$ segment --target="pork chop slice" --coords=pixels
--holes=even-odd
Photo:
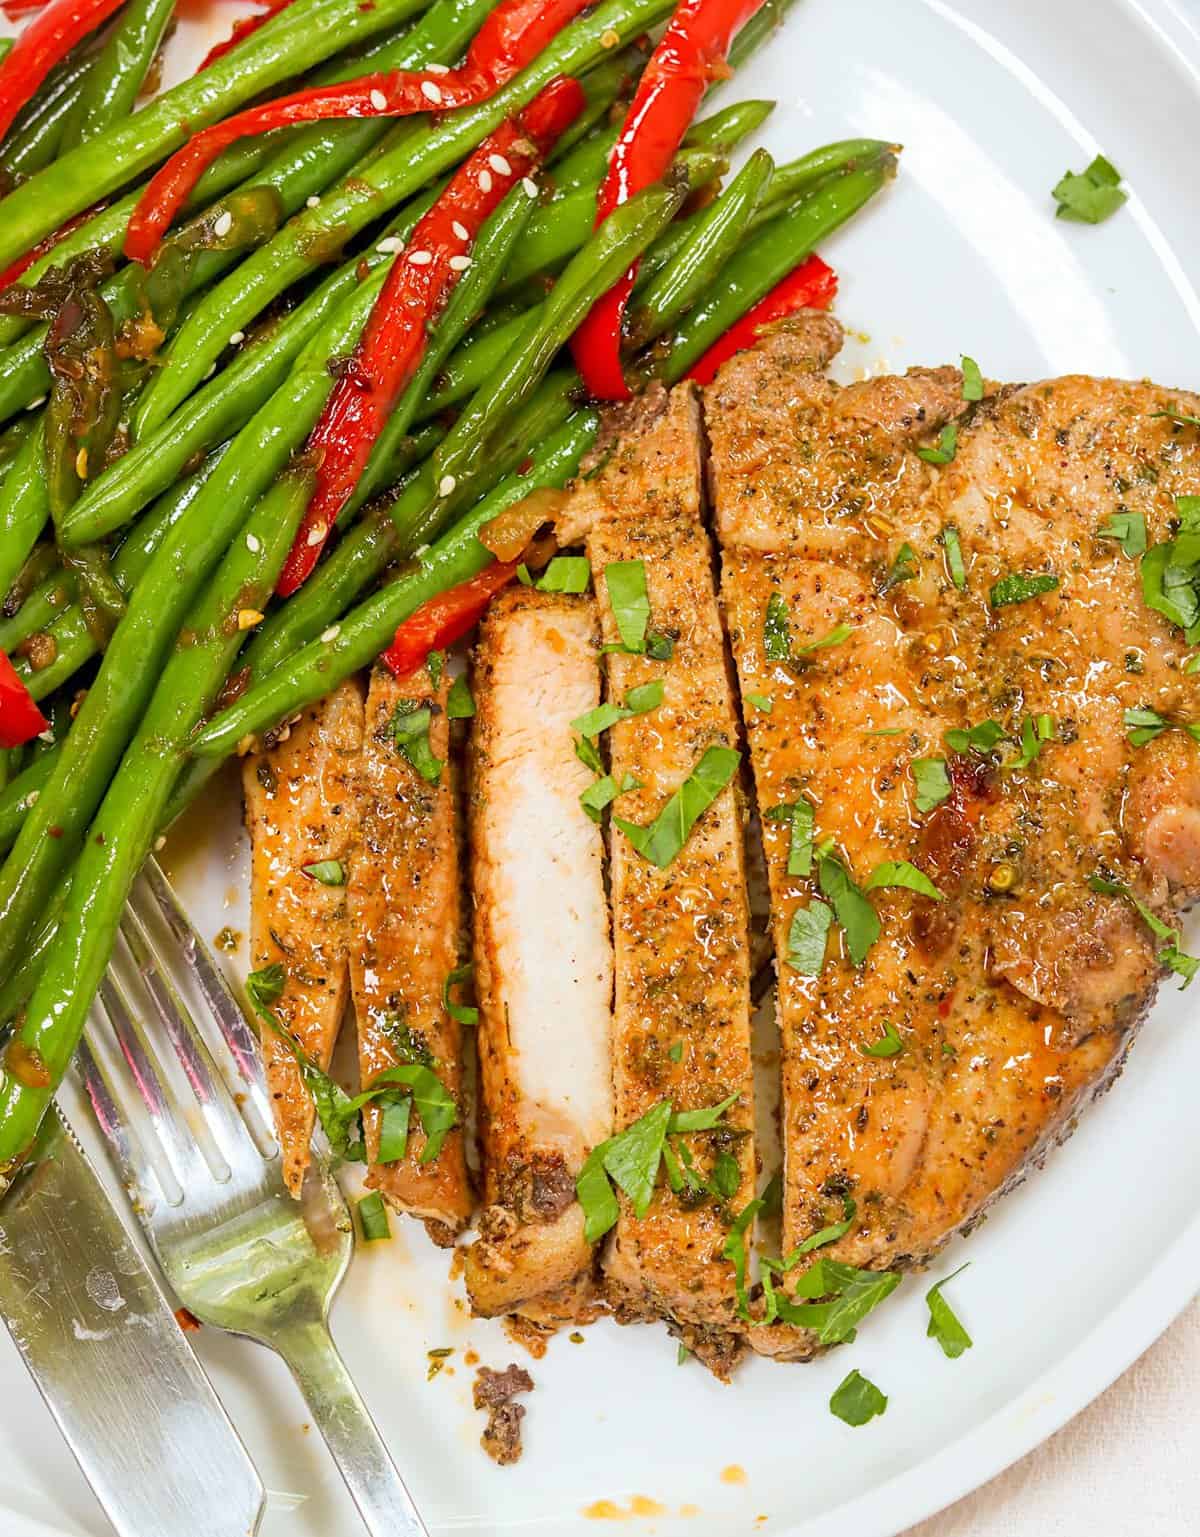
[[[363,733],[363,696],[356,680],[349,680],[279,733],[273,745],[247,756],[243,765],[245,812],[251,847],[251,963],[255,970],[281,964],[286,982],[273,1011],[305,1053],[324,1070],[329,1066],[349,996],[349,929],[345,884],[325,884],[304,869],[326,863],[347,867],[356,834],[354,774]],[[262,1030],[261,1047],[286,1184],[293,1195],[300,1195],[316,1112],[293,1055],[274,1032]]]
[[[592,1254],[574,1184],[586,1156],[612,1128],[611,1030],[612,958],[600,828],[586,816],[579,798],[593,777],[575,755],[571,722],[600,703],[597,617],[591,600],[516,590],[494,601],[482,625],[475,652],[473,682],[477,710],[472,729],[468,806],[471,849],[485,1200],[478,1240],[467,1253],[466,1284],[476,1313],[494,1315],[517,1311],[543,1322],[569,1316],[589,1294]]]
[[[783,1038],[785,1252],[856,1204],[853,1228],[820,1255],[879,1269],[923,1261],[1068,1131],[1081,1102],[1111,1078],[1161,979],[1160,944],[1125,896],[1091,882],[1121,883],[1171,925],[1196,888],[1197,743],[1177,729],[1134,747],[1124,712],[1150,708],[1176,723],[1200,717],[1200,694],[1180,631],[1144,605],[1138,560],[1102,532],[1116,513],[1143,520],[1152,546],[1175,528],[1175,497],[1200,492],[1200,436],[1153,413],[1196,410],[1196,400],[1142,384],[1071,378],[998,391],[968,405],[956,370],[940,369],[837,388],[822,374],[839,338],[828,316],[793,322],[726,366],[706,395],[712,483],[724,559],[722,590],[743,694],[770,702],[745,711],[760,810],[809,804],[819,855],[790,875],[791,820],[765,821]],[[934,882],[940,899],[884,884],[866,894],[880,930],[841,892],[845,925],[832,916],[839,871],[860,888],[906,862]],[[781,1354],[809,1354],[813,1337],[775,1329],[754,1343]],[[813,960],[813,936],[829,918],[829,939]]]
[[[435,685],[426,666],[400,682],[379,665],[371,674],[361,755],[357,767],[359,830],[348,887],[351,980],[357,1022],[360,1074],[364,1087],[397,1062],[428,1061],[461,1109],[463,1096],[461,1028],[444,1003],[447,984],[462,958],[460,869],[454,774],[446,707],[449,679],[442,670]],[[412,1115],[404,1157],[379,1163],[381,1112],[369,1105],[363,1113],[370,1187],[380,1190],[394,1207],[423,1219],[435,1241],[450,1243],[474,1209],[461,1125],[450,1131],[436,1155],[429,1159],[419,1118]],[[429,751],[404,753],[397,744],[397,729],[418,718],[428,721],[420,735]]]
[[[639,1218],[625,1198],[604,1262],[618,1316],[665,1317],[695,1353],[724,1376],[737,1355],[734,1269],[722,1255],[733,1212],[753,1196],[756,1170],[750,1025],[748,916],[739,793],[732,784],[717,797],[666,869],[649,862],[615,826],[611,836],[611,896],[616,976],[613,1036],[615,1126],[623,1129],[668,1098],[677,1110],[697,1110],[737,1097],[714,1130],[675,1138],[695,1172],[677,1191],[662,1177],[646,1214]],[[616,785],[637,782],[614,801],[613,813],[640,826],[652,822],[710,746],[738,747],[739,732],[715,588],[712,545],[701,521],[701,426],[694,387],[685,383],[672,392],[650,391],[637,402],[635,422],[623,422],[619,446],[599,474],[582,482],[558,517],[559,538],[584,530],[606,646],[607,699],[620,705],[635,688],[662,685],[662,704],[616,724],[605,736]],[[649,632],[670,641],[669,657],[624,651],[607,575],[639,569],[650,602]]]

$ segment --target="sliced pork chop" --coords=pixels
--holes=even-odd
[[[398,1061],[427,1060],[461,1108],[463,1083],[460,1025],[445,1008],[444,991],[462,956],[458,831],[446,702],[450,680],[442,673],[436,687],[425,667],[402,682],[378,665],[371,676],[358,778],[360,828],[348,887],[351,977],[358,1032],[360,1075],[364,1086]],[[423,1161],[427,1140],[413,1115],[404,1158],[379,1165],[380,1111],[370,1106],[363,1114],[371,1187],[379,1189],[396,1208],[425,1219],[434,1240],[448,1244],[471,1216],[472,1200],[462,1126],[450,1132],[434,1159]],[[396,746],[396,724],[428,710],[427,742],[434,764],[419,757],[424,773]]]
[[[305,867],[328,861],[347,866],[356,834],[354,772],[362,741],[363,703],[359,685],[352,679],[310,708],[269,747],[244,759],[243,774],[246,820],[251,842],[251,960],[254,970],[280,963],[287,979],[273,1012],[302,1048],[323,1069],[329,1065],[347,1003],[349,935],[345,886],[325,884],[304,872]],[[264,1028],[261,1037],[264,1065],[280,1146],[284,1179],[293,1196],[299,1194],[308,1162],[315,1108],[293,1056],[277,1035]]]
[[[612,1121],[611,1047],[612,957],[599,828],[585,814],[579,798],[593,777],[575,755],[570,722],[598,705],[600,690],[596,612],[591,600],[517,591],[500,595],[484,619],[475,653],[474,689],[477,711],[472,732],[469,798],[486,1202],[478,1240],[468,1252],[466,1281],[473,1308],[484,1316],[516,1311],[543,1321],[572,1315],[587,1292],[592,1256],[574,1183],[589,1150],[610,1135]]]
[[[1194,413],[1198,402],[1147,385],[1074,378],[996,392],[968,407],[956,370],[921,371],[838,389],[822,375],[840,340],[829,317],[811,317],[783,328],[725,367],[705,397],[713,490],[724,555],[723,593],[743,692],[771,702],[745,711],[761,810],[809,801],[817,833],[860,886],[886,861],[908,861],[937,883],[941,902],[901,888],[871,891],[882,932],[857,967],[835,922],[819,976],[788,964],[794,915],[830,898],[813,875],[788,875],[789,823],[766,820],[784,1057],[784,1251],[841,1216],[846,1195],[858,1206],[853,1230],[821,1255],[884,1269],[925,1259],[1069,1128],[1082,1099],[1110,1079],[1159,982],[1158,943],[1125,898],[1091,889],[1093,877],[1124,882],[1168,922],[1198,888],[1198,745],[1178,730],[1132,747],[1123,712],[1146,706],[1182,722],[1200,717],[1200,687],[1183,669],[1182,633],[1144,605],[1137,562],[1098,532],[1118,512],[1144,517],[1151,544],[1171,535],[1175,495],[1200,493],[1200,434],[1153,416],[1167,406]],[[1010,738],[990,751],[953,752],[944,735],[995,720]],[[793,660],[772,660],[767,654],[767,610],[775,593],[787,617]],[[783,1354],[807,1354],[813,1339],[777,1329],[755,1343]],[[957,452],[944,466],[922,460],[949,421],[957,421]],[[841,643],[802,649],[847,625]],[[1037,739],[1023,755],[1018,746],[1025,721]],[[866,1054],[898,1035],[896,1055]]]
[[[677,1110],[697,1110],[740,1095],[715,1131],[681,1137],[698,1179],[679,1193],[661,1179],[645,1217],[637,1218],[626,1198],[604,1262],[620,1317],[666,1317],[696,1353],[724,1376],[737,1355],[734,1271],[722,1254],[733,1212],[754,1196],[755,1163],[750,1022],[748,923],[740,809],[731,785],[705,813],[672,863],[663,870],[646,860],[617,829],[611,837],[611,889],[616,975],[613,1054],[616,1126],[622,1129],[668,1098]],[[607,656],[607,698],[619,705],[635,687],[660,682],[665,690],[661,706],[618,723],[607,735],[611,773],[618,785],[635,778],[640,786],[620,795],[612,808],[620,817],[642,825],[651,822],[712,745],[737,746],[739,735],[715,590],[712,547],[701,521],[701,433],[695,389],[683,384],[670,395],[654,390],[637,402],[637,415],[599,476],[586,480],[559,517],[559,538],[585,530],[605,643],[618,648],[621,638],[609,596],[605,570],[616,563],[641,562],[650,604],[650,632],[670,638],[673,652],[667,661],[613,649]],[[725,1195],[704,1192],[721,1154]]]

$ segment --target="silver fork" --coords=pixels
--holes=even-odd
[[[203,1323],[249,1337],[277,1352],[290,1368],[369,1532],[376,1537],[428,1537],[427,1530],[330,1336],[327,1311],[353,1250],[353,1220],[326,1161],[316,1154],[303,1201],[295,1202],[284,1188],[255,1038],[218,965],[192,926],[158,865],[150,860],[126,909],[117,953],[99,992],[99,1007],[112,1029],[90,1029],[77,1061],[82,1080],[118,1172],[160,1265],[178,1299]],[[228,1053],[209,1046],[185,993],[210,1016]],[[139,1135],[138,1099],[148,1116],[151,1136]],[[178,958],[176,986],[166,953]]]

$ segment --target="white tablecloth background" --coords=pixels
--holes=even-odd
[[[906,1537],[1142,1537],[1196,1537],[1200,1532],[1200,1307],[1197,1301],[1123,1377],[1049,1441],[987,1485],[911,1531]]]

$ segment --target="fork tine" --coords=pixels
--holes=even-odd
[[[164,1174],[153,1163],[139,1141],[136,1152],[129,1122],[119,1106],[107,1076],[94,1051],[89,1034],[85,1034],[74,1060],[74,1065],[106,1143],[121,1183],[140,1214],[149,1217],[155,1200],[154,1185],[162,1192],[164,1186]],[[173,1205],[182,1199],[182,1190],[175,1190]],[[153,1182],[146,1177],[150,1170],[155,1174]]]
[[[165,1028],[209,1130],[218,1148],[232,1161],[254,1150],[249,1130],[192,1017],[155,952],[148,929],[133,904],[127,904],[121,927],[154,1010]],[[229,1178],[230,1169],[213,1169],[219,1179]]]
[[[156,860],[150,858],[143,869],[146,883],[161,915],[182,950],[182,962],[190,971],[228,1049],[249,1097],[262,1120],[263,1128],[270,1128],[273,1123],[255,1035],[233,993],[222,969],[188,918],[177,896]]]

